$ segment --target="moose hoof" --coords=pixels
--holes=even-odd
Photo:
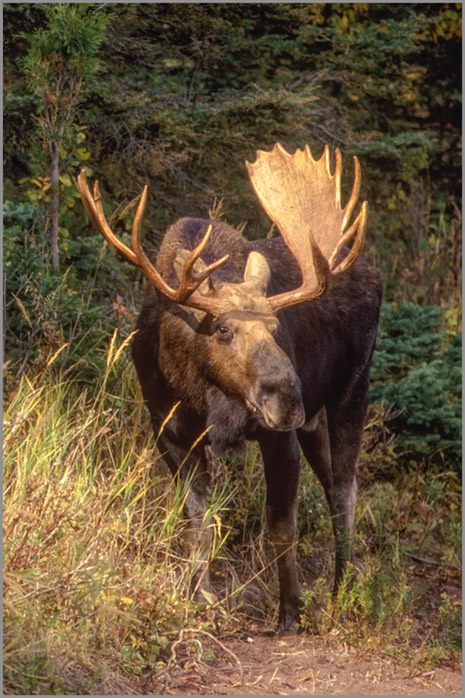
[[[288,635],[288,636],[295,635],[299,634],[301,632],[298,626],[300,615],[299,611],[287,614],[280,614],[277,630],[277,634],[281,636]]]
[[[277,634],[280,636],[293,636],[298,634],[297,625],[295,621],[291,621],[286,624],[279,624],[277,630]]]

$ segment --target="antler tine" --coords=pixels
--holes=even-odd
[[[349,252],[339,265],[335,269],[333,273],[337,275],[351,266],[351,265],[360,254],[365,240],[365,234],[367,207],[367,203],[365,200],[356,219],[350,228],[343,236],[330,261],[330,267],[333,271],[333,265],[337,258],[337,254],[344,245],[354,236],[354,240],[352,246]]]
[[[269,297],[268,300],[273,311],[277,312],[291,306],[304,301],[317,298],[325,293],[332,283],[332,277],[328,262],[315,241],[313,235],[310,234],[309,238],[312,251],[312,259],[316,277],[316,283],[306,275],[303,275],[303,284],[299,289]]]
[[[361,169],[359,161],[356,155],[353,159],[354,163],[354,183],[352,189],[351,195],[346,205],[345,209],[345,213],[343,221],[343,231],[345,228],[352,215],[354,209],[359,197],[361,184]]]
[[[178,302],[187,297],[197,290],[200,285],[218,268],[224,265],[229,260],[229,255],[225,255],[208,266],[201,272],[193,278],[192,271],[195,263],[199,258],[206,246],[211,234],[213,228],[212,224],[210,224],[203,238],[197,247],[191,253],[184,264],[181,281],[178,290]]]
[[[90,217],[92,222],[106,240],[123,254],[132,263],[137,264],[137,258],[133,251],[116,238],[108,224],[104,213],[99,188],[97,181],[94,185],[94,196],[92,196],[88,186],[85,171],[81,170],[78,179],[78,184],[83,204]]]
[[[144,185],[140,198],[139,202],[133,222],[131,233],[131,240],[133,247],[142,249],[140,245],[140,231],[143,217],[145,210],[148,190],[148,186]]]
[[[171,297],[176,293],[166,282],[149,259],[142,247],[140,241],[140,233],[142,220],[145,209],[148,189],[146,184],[143,189],[132,225],[131,236],[131,242],[136,258],[136,263],[142,270],[151,283],[166,296]]]
[[[141,268],[148,280],[164,295],[174,302],[196,308],[215,315],[219,314],[222,310],[222,306],[213,298],[206,298],[195,292],[198,288],[211,274],[214,270],[225,264],[229,257],[227,255],[209,265],[198,275],[194,278],[192,274],[194,265],[206,246],[212,230],[211,224],[200,244],[191,252],[183,268],[181,281],[178,289],[173,289],[163,278],[147,256],[140,243],[140,232],[147,199],[148,188],[146,184],[141,195],[132,226],[131,238],[132,250],[118,239],[109,226],[104,213],[98,181],[94,183],[93,197],[88,187],[85,171],[81,170],[77,180],[83,204],[92,222],[106,240],[130,261]]]
[[[342,162],[342,156],[339,148],[335,148],[335,174],[334,174],[336,185],[336,203],[338,207],[341,207],[341,184]],[[329,160],[329,149],[327,145],[328,158]]]

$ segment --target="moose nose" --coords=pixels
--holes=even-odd
[[[294,394],[290,394],[281,392],[267,392],[262,398],[260,407],[263,418],[266,424],[269,428],[281,431],[287,431],[299,428],[305,423],[305,415],[301,399]]]
[[[255,401],[267,426],[272,429],[283,431],[293,430],[302,426],[305,421],[305,414],[301,398],[300,381],[297,376],[286,372],[285,375],[268,375],[266,379],[261,382]]]

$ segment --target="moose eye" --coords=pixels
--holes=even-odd
[[[232,341],[233,337],[233,333],[231,329],[228,325],[222,323],[217,326],[216,331],[217,336],[220,341],[224,342],[228,342]]]

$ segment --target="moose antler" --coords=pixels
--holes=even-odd
[[[81,170],[77,180],[83,204],[92,222],[109,243],[124,255],[131,262],[140,267],[147,278],[160,292],[174,302],[195,308],[217,315],[223,310],[222,306],[216,299],[202,295],[196,291],[202,283],[218,268],[225,264],[229,257],[227,255],[207,266],[199,273],[193,273],[194,266],[208,242],[212,229],[212,224],[208,228],[206,234],[200,243],[187,257],[182,268],[180,283],[178,289],[173,289],[163,278],[149,259],[140,244],[140,230],[147,197],[147,184],[143,189],[133,223],[131,239],[132,249],[128,247],[117,238],[109,226],[103,210],[98,182],[94,184],[93,196],[88,187],[85,171]]]
[[[280,231],[283,238],[298,263],[302,273],[302,284],[300,288],[267,298],[275,312],[292,305],[315,298],[322,294],[331,283],[333,278],[349,267],[359,255],[364,239],[367,202],[362,203],[360,211],[352,224],[348,227],[359,195],[361,178],[361,171],[358,159],[354,157],[355,177],[351,195],[345,207],[341,208],[341,181],[342,159],[339,149],[335,150],[335,172],[331,174],[329,149],[327,145],[320,160],[314,160],[308,145],[291,155],[278,143],[270,152],[258,151],[255,163],[246,162],[249,177],[256,194],[263,207]],[[348,254],[340,261],[341,249],[353,239],[353,244]]]

